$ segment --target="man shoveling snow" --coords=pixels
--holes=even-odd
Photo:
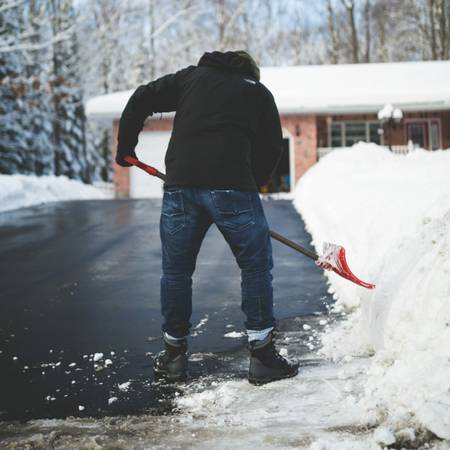
[[[165,350],[156,356],[154,366],[155,375],[173,381],[187,379],[187,338],[191,326],[190,319],[192,308],[192,278],[198,253],[206,232],[214,222],[229,245],[241,270],[242,309],[245,314],[250,354],[249,381],[254,384],[261,384],[297,375],[298,364],[290,362],[279,354],[274,345],[273,331],[275,326],[271,270],[273,266],[270,233],[257,189],[269,180],[282,152],[282,133],[278,111],[271,92],[259,82],[259,68],[251,56],[244,51],[204,53],[197,66],[191,66],[139,87],[128,101],[120,120],[116,162],[122,166],[131,166],[124,158],[136,156],[134,150],[145,119],[154,113],[176,111],[173,130],[165,160],[167,177],[165,184],[160,225],[163,275],[161,279],[161,303],[164,322],[162,327]]]

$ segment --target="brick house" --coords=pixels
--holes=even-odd
[[[262,68],[262,82],[272,91],[279,109],[283,130],[285,150],[278,172],[275,185],[269,188],[276,190],[292,191],[296,182],[318,159],[330,151],[362,141],[391,146],[394,151],[405,152],[414,145],[430,150],[450,148],[450,61],[420,62],[282,67]],[[142,160],[164,170],[164,157],[171,131],[173,115],[165,114],[147,119],[136,152]],[[124,169],[114,165],[114,180],[116,195],[120,197],[144,197],[161,195],[161,183],[136,168]],[[114,139],[117,134],[118,119],[132,91],[126,91],[100,96],[89,100],[86,106],[88,117],[111,121]],[[382,128],[376,114],[387,104],[392,104],[403,112],[402,122]],[[115,141],[111,150],[115,153]]]

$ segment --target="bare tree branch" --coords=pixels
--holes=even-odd
[[[4,45],[0,47],[0,53],[5,53],[19,51],[36,51],[51,47],[55,44],[62,41],[69,39],[74,30],[74,25],[54,36],[53,38],[41,43],[32,44],[30,43],[11,45]]]

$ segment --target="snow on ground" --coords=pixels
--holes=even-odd
[[[325,324],[321,353],[331,361],[311,367],[302,364],[299,377],[255,389],[242,380],[219,383],[215,387],[180,397],[178,403],[186,419],[198,420],[196,433],[210,431],[210,438],[202,445],[220,448],[226,435],[228,448],[302,448],[311,450],[380,449],[392,444],[399,448],[450,448],[450,307],[450,152],[418,150],[408,155],[395,155],[377,145],[359,144],[353,148],[339,150],[327,156],[303,177],[296,190],[296,206],[304,218],[319,252],[325,240],[346,246],[350,266],[357,275],[378,285],[375,291],[366,290],[334,275],[329,275],[330,287],[337,300],[335,313],[344,317],[333,325]]]
[[[395,155],[377,145],[360,143],[352,148],[332,152],[306,174],[297,186],[295,204],[305,221],[319,253],[324,240],[340,244],[346,248],[349,265],[358,277],[377,284],[375,291],[365,290],[342,279],[333,273],[328,275],[338,311],[351,312],[347,319],[324,334],[322,354],[335,360],[366,356],[370,364],[363,380],[363,393],[357,404],[366,412],[374,414],[391,429],[422,427],[450,442],[450,151],[427,152],[421,149],[407,155]]]
[[[0,175],[0,213],[2,212],[49,202],[67,200],[90,199],[102,199],[107,198],[106,194],[94,187],[75,180],[70,179],[64,176],[43,176],[19,175]]]

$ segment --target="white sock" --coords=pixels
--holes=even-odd
[[[166,332],[164,332],[164,336],[167,340],[172,341],[170,340],[175,341],[177,341],[185,339],[186,335],[185,337],[177,338],[170,335]]]
[[[247,330],[248,340],[249,342],[257,340],[264,340],[274,328],[275,327],[271,327],[261,330]]]

